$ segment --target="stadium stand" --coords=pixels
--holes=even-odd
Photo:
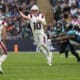
[[[67,24],[68,22],[69,24],[72,23],[75,26],[77,25],[77,26],[80,26],[80,0],[49,0],[52,7],[53,15],[55,17],[53,18],[53,23],[50,23],[49,26],[50,27],[50,25],[54,27],[56,25],[57,21],[62,21],[62,22],[65,22]],[[64,23],[63,24],[64,24]],[[51,25],[52,24],[52,25]]]
[[[21,7],[21,8],[24,13],[24,14],[28,15],[28,14],[30,11],[31,6],[35,4],[39,4],[38,5],[40,8],[41,12],[45,14],[47,19],[48,27],[46,31],[46,33],[49,37],[49,33],[51,36],[53,32],[53,30],[57,22],[58,21],[62,21],[64,26],[65,23],[70,23],[70,22],[74,24],[75,25],[76,25],[80,26],[80,0],[0,0],[0,11],[2,11],[1,14],[3,15],[2,18],[3,19],[4,17],[4,20],[8,23],[8,27],[6,28],[7,30],[8,38],[9,40],[14,39],[28,39],[32,38],[32,32],[30,28],[29,22],[22,18],[19,14],[17,10],[17,9],[16,5],[20,7]]]
[[[24,14],[28,15],[30,8],[33,4],[36,4],[36,0],[0,0],[0,11],[2,11],[1,16],[3,15],[4,20],[8,23],[7,31],[8,37],[8,39],[23,39],[32,37],[32,34],[29,23],[27,22],[25,22],[27,21],[22,18],[21,17],[18,12],[17,9],[17,7],[15,6],[21,7],[24,13]]]
[[[52,6],[50,4],[49,0],[38,0],[37,3],[40,8],[40,11],[44,14],[46,15],[47,24],[54,22],[53,21],[53,15]]]

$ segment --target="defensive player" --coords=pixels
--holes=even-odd
[[[37,5],[33,5],[31,8],[31,11],[29,15],[28,16],[24,15],[20,10],[19,12],[22,17],[30,21],[30,23],[33,35],[34,40],[40,51],[41,50],[43,52],[47,59],[48,66],[49,65],[53,65],[51,64],[52,54],[48,48],[46,44],[47,38],[47,37],[44,32],[44,27],[46,24],[45,15],[43,15],[43,14],[39,12],[39,7]]]
[[[80,57],[78,53],[77,53],[74,45],[76,45],[80,47],[80,33],[77,31],[73,29],[73,25],[72,24],[68,24],[70,25],[66,27],[67,31],[65,35],[62,36],[57,38],[57,39],[59,42],[66,41],[67,41],[66,45],[62,46],[63,47],[65,48],[67,44],[69,47],[71,52],[76,58],[79,63],[80,61]]]
[[[0,20],[0,46],[1,52],[0,53],[2,53],[2,55],[0,55],[0,73],[3,74],[4,73],[2,68],[2,64],[5,60],[6,59],[8,54],[7,53],[7,49],[4,43],[4,42],[7,38],[6,29],[7,24],[4,22],[6,21]]]
[[[69,27],[66,28],[69,29],[64,36],[58,38],[58,40],[64,40],[71,39],[69,40],[74,41],[79,44],[80,44],[80,32],[74,29],[70,29],[68,28],[72,26],[72,25],[71,23]]]

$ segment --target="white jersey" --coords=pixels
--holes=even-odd
[[[33,35],[35,35],[35,34],[44,32],[44,28],[43,30],[44,25],[40,22],[39,21],[39,20],[43,22],[44,23],[46,23],[45,18],[46,17],[42,14],[40,13],[36,16],[32,14],[29,14],[28,16],[29,18],[32,31]]]
[[[7,26],[6,22],[2,20],[0,20],[0,42],[2,38],[2,28],[5,26]]]

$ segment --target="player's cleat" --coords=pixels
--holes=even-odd
[[[80,59],[76,60],[79,62],[77,63],[80,63]]]
[[[0,74],[3,74],[4,73],[3,70],[0,70]]]
[[[50,66],[52,66],[52,64],[50,63],[47,64]]]
[[[70,51],[65,51],[65,56],[67,59],[69,54],[67,53]]]
[[[4,72],[1,66],[0,67],[0,74],[3,74]]]

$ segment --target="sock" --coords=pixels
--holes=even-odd
[[[0,43],[0,45],[5,55],[6,54],[7,56],[7,50],[6,46],[2,43]]]
[[[1,56],[0,59],[0,65],[2,65],[2,64],[5,60],[7,58],[7,54],[6,56],[5,54]]]
[[[50,53],[52,52],[48,53],[47,60],[48,65],[51,66],[52,64],[52,53]]]

